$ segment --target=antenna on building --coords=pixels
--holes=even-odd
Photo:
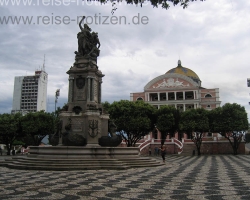
[[[45,53],[44,55],[44,59],[42,71],[46,72],[45,71]]]

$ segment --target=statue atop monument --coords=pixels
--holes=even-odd
[[[100,43],[97,32],[93,32],[87,24],[81,25],[86,16],[83,16],[79,24],[81,31],[77,34],[78,42],[78,51],[75,51],[75,62],[66,73],[69,75],[68,100],[64,110],[60,112],[60,123],[58,123],[57,132],[54,136],[50,138],[54,145],[75,146],[89,146],[116,147],[122,142],[122,138],[116,135],[116,127],[113,121],[109,121],[109,114],[104,112],[101,99],[102,89],[102,79],[105,75],[100,71],[97,65],[97,58],[99,54]]]
[[[76,56],[76,60],[78,58],[86,58],[91,59],[96,61],[98,56],[99,56],[100,52],[99,47],[100,49],[100,43],[97,32],[90,32],[92,31],[90,27],[85,23],[83,27],[82,28],[82,23],[85,18],[85,16],[84,15],[79,23],[79,26],[81,30],[82,31],[77,34],[78,42],[78,51],[75,51]]]

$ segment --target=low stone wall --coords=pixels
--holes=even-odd
[[[28,157],[43,157],[50,158],[48,157],[59,158],[110,158],[114,158],[127,156],[128,157],[138,157],[139,153],[139,148],[137,147],[106,147],[94,146],[90,147],[84,146],[86,147],[72,146],[30,146],[29,153]]]
[[[229,141],[217,141],[213,142],[208,141],[204,141],[202,144],[201,149],[201,154],[233,154],[233,149]],[[239,147],[238,150],[238,154],[245,154],[245,143],[243,142],[241,142]]]
[[[140,152],[141,155],[149,155],[149,148],[151,148],[151,155],[155,155],[158,154],[158,153],[154,152],[157,150],[155,149],[157,146],[157,149],[161,148],[161,144],[159,143],[151,143],[150,145],[146,147],[141,151]],[[176,145],[173,143],[167,143],[169,142],[165,143],[165,145],[167,148],[167,154],[176,154],[178,153],[178,149],[177,145]],[[160,155],[160,151],[159,151],[159,155]],[[158,149],[157,151],[158,152]]]
[[[201,150],[201,154],[205,155],[218,154],[233,154],[233,149],[229,142],[229,141],[224,140],[222,141],[203,141],[202,143]],[[142,155],[149,155],[149,148],[151,148],[151,155],[155,155],[155,147],[160,148],[162,144],[158,143],[151,143],[151,144],[143,149],[140,153]],[[176,144],[166,142],[165,144],[167,148],[167,154],[178,154],[178,148]],[[238,149],[238,154],[245,154],[245,143],[243,142],[242,141]],[[194,143],[193,142],[189,142],[184,144],[189,144],[194,145]]]

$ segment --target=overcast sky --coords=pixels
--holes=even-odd
[[[250,114],[250,90],[247,86],[247,78],[250,78],[249,68],[250,52],[250,0],[208,0],[204,2],[196,2],[190,3],[189,7],[183,10],[180,6],[172,7],[168,10],[160,8],[153,8],[148,1],[142,7],[123,3],[117,5],[117,9],[112,16],[111,12],[112,8],[111,4],[101,5],[96,2],[87,2],[62,0],[46,1],[33,0],[30,6],[23,4],[21,0],[21,5],[0,5],[0,16],[2,21],[4,16],[32,18],[31,24],[12,24],[9,20],[9,24],[0,24],[0,88],[0,113],[10,113],[12,106],[14,80],[15,76],[33,75],[35,70],[42,68],[44,54],[46,55],[45,68],[49,78],[48,87],[48,112],[54,111],[54,96],[56,89],[61,89],[61,95],[58,100],[58,106],[62,106],[67,103],[68,85],[68,76],[66,72],[74,62],[74,53],[77,49],[77,34],[80,30],[77,21],[78,16],[86,15],[90,27],[93,31],[98,32],[101,45],[101,52],[98,61],[99,68],[105,75],[102,86],[102,100],[111,102],[123,99],[129,100],[130,93],[143,91],[144,86],[153,78],[160,75],[177,66],[178,59],[182,60],[182,65],[193,70],[201,78],[203,88],[219,88],[222,105],[228,102],[237,103],[245,107]],[[9,0],[0,0],[0,4],[4,2]]]

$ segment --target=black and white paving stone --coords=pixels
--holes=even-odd
[[[146,168],[137,168],[125,170],[98,170],[76,171],[50,171],[16,170],[0,167],[0,200],[23,200],[27,199],[34,200],[47,199],[74,200],[80,199],[93,200],[133,200],[146,199],[150,200],[155,199],[159,200],[164,199],[180,199],[185,200],[192,199],[199,200],[203,199],[214,200],[236,200],[241,199],[246,200],[250,200],[250,155],[240,155],[236,156],[230,155],[200,156],[176,156],[168,155],[166,158],[166,164],[160,167]],[[158,156],[157,159],[162,159]]]

